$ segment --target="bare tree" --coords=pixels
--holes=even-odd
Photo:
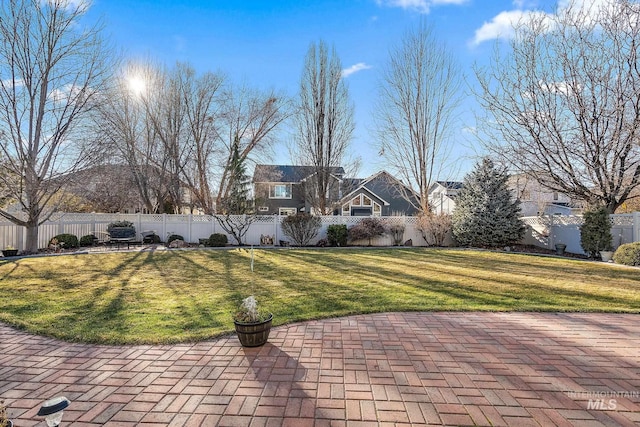
[[[638,66],[640,43],[640,4],[626,0],[598,2],[573,2],[552,14],[536,13],[514,26],[515,36],[506,49],[497,46],[491,66],[475,69],[481,88],[478,98],[489,115],[481,124],[481,134],[492,153],[515,170],[528,174],[544,186],[590,204],[602,205],[612,212],[625,201],[640,182],[640,150],[638,146],[640,134],[640,70]]]
[[[187,117],[186,98],[184,92],[184,84],[188,74],[193,72],[189,67],[178,64],[174,69],[160,73],[155,86],[144,98],[147,117],[153,128],[157,139],[158,149],[161,154],[156,160],[157,171],[160,175],[160,180],[166,192],[165,206],[171,208],[174,213],[178,213],[183,205],[183,196],[182,173],[188,162],[191,145],[188,140]]]
[[[223,86],[226,78],[220,73],[208,72],[198,76],[189,64],[178,64],[171,70],[149,63],[139,64],[130,63],[123,72],[119,83],[100,109],[101,119],[100,134],[112,144],[129,165],[137,182],[142,199],[149,210],[163,212],[163,203],[179,210],[187,205],[200,208],[208,214],[216,213],[216,205],[221,206],[229,191],[229,173],[236,136],[239,142],[240,158],[244,161],[267,150],[275,140],[275,129],[288,115],[288,100],[272,91],[263,92],[245,87]]]
[[[457,108],[461,100],[460,88],[462,76],[458,64],[446,46],[435,37],[432,27],[423,20],[418,27],[406,32],[399,45],[389,51],[389,59],[381,78],[379,99],[374,117],[379,138],[380,153],[391,170],[407,184],[419,192],[421,211],[429,212],[428,188],[435,179],[450,152],[449,138],[457,115]],[[416,200],[408,193],[407,200]]]
[[[117,165],[124,162],[130,169],[139,197],[140,202],[148,212],[160,212],[164,192],[158,177],[158,165],[162,163],[156,132],[152,122],[148,117],[146,100],[148,88],[159,87],[159,67],[149,62],[141,64],[130,61],[126,64],[102,97],[96,109],[94,132],[100,140],[103,151],[103,163]]]
[[[212,215],[215,211],[215,206],[212,187],[214,177],[215,156],[221,152],[220,148],[216,146],[218,135],[217,125],[221,115],[219,94],[225,77],[219,73],[206,73],[198,78],[190,67],[183,66],[182,81],[181,85],[185,104],[187,138],[190,146],[188,161],[182,175],[184,181],[188,186],[194,199],[194,204],[202,208],[205,213]]]
[[[8,0],[0,2],[0,149],[6,160],[5,165],[9,173],[0,174],[0,179],[10,178],[0,188],[7,192],[0,199],[7,197],[16,200],[24,214],[20,215],[0,209],[0,215],[26,228],[26,250],[34,253],[38,248],[38,226],[48,218],[55,209],[52,198],[66,184],[64,179],[51,179],[74,170],[81,164],[86,165],[91,154],[80,131],[92,106],[92,101],[102,88],[113,65],[107,63],[106,46],[100,36],[100,26],[86,27],[78,21],[88,9],[88,2],[73,2],[66,0]]]
[[[245,164],[251,159],[258,157],[266,152],[274,144],[277,127],[290,115],[289,101],[285,96],[279,95],[272,91],[262,91],[244,86],[235,87],[231,86],[226,89],[218,122],[219,136],[220,156],[216,205],[221,205],[230,192],[230,178],[229,173],[232,169],[233,154],[237,144],[239,161]]]
[[[320,41],[318,45],[312,44],[307,53],[300,84],[299,99],[295,114],[296,132],[294,152],[295,161],[304,166],[310,166],[313,170],[311,177],[306,183],[305,189],[306,197],[314,211],[320,214],[329,214],[333,209],[330,194],[337,191],[334,187],[340,182],[333,176],[338,168],[343,166],[354,129],[354,109],[349,97],[348,88],[342,76],[342,65],[333,47],[329,53],[326,43]]]

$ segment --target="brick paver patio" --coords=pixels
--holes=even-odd
[[[274,328],[268,344],[258,349],[242,349],[235,336],[200,343],[159,346],[98,346],[65,343],[52,339],[32,336],[0,324],[0,398],[6,399],[15,427],[45,424],[36,414],[42,401],[63,394],[72,401],[61,426],[361,426],[456,425],[631,426],[640,424],[640,315],[604,314],[496,313],[394,313],[357,316],[309,322]]]

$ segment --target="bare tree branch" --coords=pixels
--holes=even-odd
[[[424,212],[429,212],[428,197],[428,189],[437,176],[450,150],[449,137],[456,118],[456,109],[461,101],[460,88],[462,75],[456,62],[445,46],[436,39],[432,28],[423,21],[416,29],[407,32],[398,46],[390,51],[389,60],[381,79],[379,99],[375,116],[381,154],[395,175],[401,177],[404,182],[418,191],[420,198],[420,209]],[[411,202],[415,198],[406,198]]]
[[[496,157],[516,170],[528,174],[544,186],[590,204],[605,206],[612,213],[640,182],[640,153],[638,146],[640,127],[640,75],[637,64],[640,38],[640,10],[637,3],[622,0],[597,3],[571,2],[553,14],[534,14],[514,27],[515,37],[509,46],[497,46],[492,64],[488,67],[475,69],[481,90],[477,93],[481,103],[488,113],[484,121],[480,122],[481,134],[486,146]]]
[[[299,100],[295,117],[296,129],[294,155],[296,163],[305,166],[311,166],[313,170],[312,177],[305,187],[305,195],[313,210],[320,214],[328,214],[335,208],[330,203],[330,194],[338,192],[339,182],[334,175],[337,167],[342,167],[354,131],[353,106],[349,98],[348,88],[342,77],[342,65],[333,47],[330,53],[324,42],[320,41],[318,45],[312,44],[307,53],[300,84]]]
[[[0,209],[0,215],[19,225],[25,226],[27,231],[27,251],[37,251],[38,225],[47,219],[56,208],[52,197],[66,184],[62,176],[88,163],[91,158],[91,152],[83,137],[82,129],[93,106],[92,102],[109,77],[112,64],[107,64],[108,49],[100,36],[101,26],[85,28],[78,22],[87,10],[87,3],[61,0],[8,0],[0,3],[0,149],[9,173],[0,175],[0,180],[9,179],[2,187],[20,204],[24,215],[17,215]]]

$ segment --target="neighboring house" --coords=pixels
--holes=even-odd
[[[433,212],[437,214],[451,214],[455,207],[455,198],[464,183],[456,181],[437,181],[429,186],[428,193],[429,204]]]
[[[543,186],[534,179],[524,174],[516,174],[509,178],[508,184],[514,194],[521,202],[521,216],[527,216],[550,215],[571,215],[575,213],[572,201],[570,197],[563,193],[549,189]]]
[[[381,171],[363,180],[352,180],[353,190],[344,196],[339,202],[341,208],[339,214],[343,216],[409,216],[417,214],[420,206],[419,197],[416,193],[397,179],[385,171]]]
[[[300,212],[312,212],[311,194],[313,186],[313,181],[316,171],[314,167],[310,166],[276,165],[256,165],[253,178],[254,191],[257,213],[264,215],[291,215]],[[330,203],[335,203],[342,195],[344,169],[340,167],[331,167],[329,173],[328,199]]]
[[[366,179],[344,178],[344,168],[336,167],[330,170],[331,184],[328,191],[330,204],[335,206],[333,214],[348,216],[366,216],[414,215],[419,205],[417,194],[386,172],[379,172]],[[253,177],[257,213],[265,215],[287,215],[302,212],[314,213],[311,201],[315,169],[310,166],[270,165],[257,165]]]

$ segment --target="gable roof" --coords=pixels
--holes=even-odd
[[[260,164],[255,167],[253,179],[254,183],[278,182],[289,183],[297,183],[302,181],[317,173],[317,168],[313,166],[276,165],[266,165]],[[342,176],[345,170],[341,167],[329,167],[329,173],[337,178]]]
[[[463,182],[455,181],[436,181],[435,184],[438,184],[442,186],[447,189],[456,190],[461,189],[463,186]]]
[[[391,197],[402,196],[402,192],[406,191],[419,202],[419,197],[417,193],[403,183],[392,175],[387,172],[382,170],[365,179],[361,180],[359,184],[356,188],[341,199],[341,203],[352,198],[355,194],[364,189],[377,197],[387,205],[389,204],[385,198],[387,199]]]

